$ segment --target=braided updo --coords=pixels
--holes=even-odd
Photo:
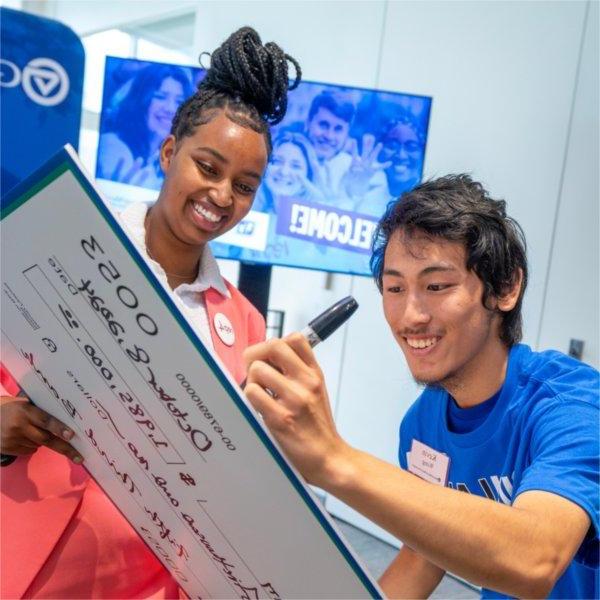
[[[179,107],[172,124],[171,133],[177,139],[191,135],[198,126],[208,123],[215,116],[218,109],[225,110],[228,118],[237,124],[264,135],[267,145],[267,152],[271,154],[272,146],[269,126],[279,123],[284,117],[287,107],[287,92],[297,87],[301,78],[301,70],[297,61],[287,54],[273,41],[263,45],[258,33],[250,27],[243,27],[234,33],[212,54],[211,65],[196,92]],[[294,66],[295,78],[290,86],[288,77],[288,61]]]

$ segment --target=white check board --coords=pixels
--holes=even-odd
[[[73,444],[85,459],[85,466],[114,503],[192,598],[378,598],[382,593],[357,560],[306,485],[287,462],[214,353],[203,345],[123,230],[82,169],[73,150],[67,147],[9,197],[2,216],[2,361],[36,405],[64,421],[77,433]]]

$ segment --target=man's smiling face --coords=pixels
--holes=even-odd
[[[454,384],[468,379],[469,375],[485,368],[485,361],[491,348],[496,348],[500,344],[499,333],[500,314],[484,307],[482,303],[484,285],[474,272],[466,268],[466,249],[461,243],[430,237],[418,232],[409,236],[401,229],[391,236],[385,253],[382,291],[385,317],[404,353],[413,377],[421,383],[445,385],[450,381]]]

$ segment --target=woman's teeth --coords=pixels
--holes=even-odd
[[[439,338],[435,337],[426,339],[415,339],[406,337],[406,340],[408,345],[413,348],[420,349],[426,348],[431,346],[438,342]]]
[[[222,216],[216,214],[210,211],[197,203],[193,203],[193,207],[196,213],[200,215],[209,221],[215,223],[221,220]]]

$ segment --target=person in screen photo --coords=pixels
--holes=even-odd
[[[258,33],[248,26],[232,34],[212,55],[210,68],[195,92],[178,108],[172,123],[166,128],[166,113],[187,87],[174,71],[156,80],[149,100],[140,93],[140,115],[164,137],[158,157],[165,178],[155,204],[133,203],[119,215],[121,224],[158,279],[170,290],[172,299],[206,347],[212,349],[235,380],[240,384],[246,376],[242,353],[249,346],[265,339],[265,321],[256,308],[232,285],[223,278],[208,243],[235,227],[249,212],[267,166],[272,148],[270,126],[279,123],[285,114],[288,89],[296,88],[302,75],[298,63],[273,42],[263,45]],[[19,396],[19,385],[0,364],[2,481],[1,506],[2,517],[1,598],[182,598],[188,596],[82,466],[83,457],[71,443],[76,433],[63,423]],[[164,81],[173,86],[162,110]],[[215,429],[215,445],[225,440],[219,432]],[[295,76],[288,72],[288,63],[294,66]],[[222,334],[224,324],[233,337]],[[134,81],[129,96],[139,89]]]
[[[356,106],[348,97],[341,93],[327,90],[317,95],[311,103],[306,128],[307,135],[314,148],[319,163],[325,202],[344,210],[380,217],[390,197],[387,180],[382,170],[390,165],[379,158],[382,146],[371,133],[364,133],[360,142],[350,135],[356,113]]]
[[[342,179],[352,163],[352,156],[345,149],[349,139],[350,130],[355,114],[356,108],[354,104],[349,98],[338,92],[330,91],[324,91],[317,95],[313,100],[310,107],[306,125],[306,136],[313,146],[319,164],[324,187],[325,195],[331,198],[335,198],[343,194],[341,186]]]
[[[269,165],[255,202],[254,209],[264,212],[277,212],[278,203],[280,198],[291,198],[308,202],[323,202],[322,184],[315,150],[303,134],[289,132],[284,132],[275,139]]]
[[[378,160],[386,165],[385,172],[390,193],[392,198],[397,198],[404,192],[410,190],[419,183],[424,157],[424,141],[422,132],[413,118],[409,114],[405,114],[400,117],[388,123],[381,134],[380,141],[382,145]]]
[[[251,262],[274,261],[301,265],[312,259],[318,265],[325,251],[325,247],[284,235],[277,234],[277,220],[283,200],[297,200],[303,203],[320,203],[324,201],[317,159],[313,147],[303,134],[286,131],[281,133],[275,138],[269,164],[253,205],[253,210],[270,214],[268,233],[268,243],[263,251],[232,246],[223,246],[217,241],[212,248],[218,253],[227,254],[231,258]]]
[[[378,218],[383,214],[388,203],[416,186],[420,180],[424,157],[424,136],[413,116],[406,111],[384,124],[377,143],[375,135],[368,133],[363,134],[359,151],[357,140],[351,137],[347,146],[353,159],[348,170],[343,176],[341,187],[350,200],[351,210],[364,214],[372,215]]]
[[[173,119],[180,104],[192,94],[192,86],[190,76],[186,69],[169,65],[148,65],[136,74],[124,97],[114,108],[114,112],[109,116],[107,125],[100,137],[96,177],[153,189],[160,189],[163,179],[159,161],[159,149],[164,139],[169,135]]]

